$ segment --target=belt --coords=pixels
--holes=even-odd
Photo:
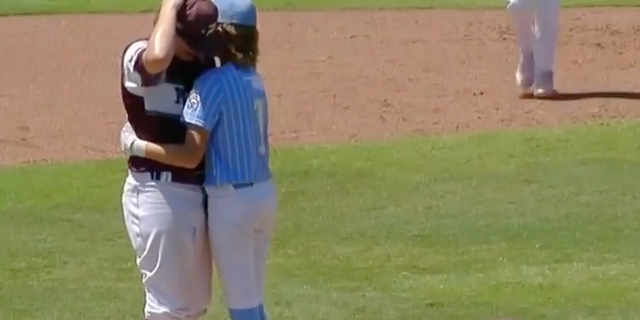
[[[236,190],[240,189],[249,188],[254,186],[254,183],[240,183],[236,184],[232,184],[232,187]]]
[[[196,185],[202,185],[204,181],[204,173],[186,173],[182,172],[160,171],[142,171],[149,174],[151,180],[156,181]]]

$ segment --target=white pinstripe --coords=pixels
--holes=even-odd
[[[211,70],[202,76],[196,82],[185,107],[183,116],[186,122],[203,127],[211,132],[211,137],[208,148],[206,185],[219,185],[252,182],[261,182],[269,180],[271,175],[268,163],[269,159],[268,144],[268,105],[266,105],[266,94],[262,85],[261,76],[254,71],[238,68],[230,63],[220,68]],[[265,104],[264,110],[257,110],[255,106],[257,101],[262,100]],[[257,111],[265,113],[260,115],[256,114]],[[259,123],[261,118],[265,123]]]

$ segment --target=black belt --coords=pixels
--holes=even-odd
[[[158,181],[187,184],[200,185],[204,184],[204,173],[186,173],[182,172],[160,171],[146,171],[149,173],[151,180]],[[240,183],[231,185],[235,190],[253,187],[256,184],[252,182],[250,183]]]
[[[204,182],[204,174],[202,173],[170,172],[172,171],[143,171],[143,173],[147,173],[150,175],[150,179],[154,181],[158,181],[176,183],[196,185],[202,185]]]
[[[254,186],[254,183],[240,183],[236,184],[232,184],[232,187],[236,190],[240,189],[249,188]]]

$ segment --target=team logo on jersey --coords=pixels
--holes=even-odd
[[[185,108],[188,110],[194,110],[200,107],[201,102],[200,101],[200,97],[198,93],[196,92],[194,92],[190,94],[185,104]]]

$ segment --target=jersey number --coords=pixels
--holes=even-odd
[[[266,104],[264,99],[255,99],[254,102],[254,110],[256,114],[257,120],[259,127],[260,142],[259,143],[259,153],[263,156],[266,152],[266,121],[267,117],[266,116]]]

